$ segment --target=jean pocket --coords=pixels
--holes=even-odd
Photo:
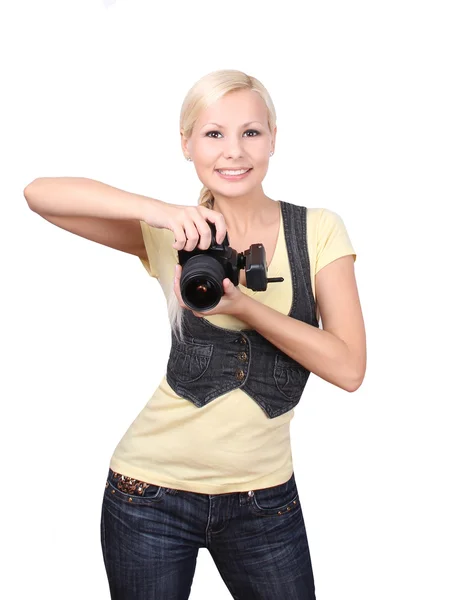
[[[195,342],[185,342],[175,341],[171,349],[167,367],[178,382],[185,383],[189,383],[197,380],[202,377],[208,368],[213,351],[214,344],[199,344]]]
[[[274,370],[273,374],[276,386],[280,393],[289,400],[298,401],[307,382],[310,372],[301,365],[289,357],[285,355],[277,353],[275,359]]]
[[[250,505],[254,513],[263,516],[277,515],[280,516],[295,511],[300,507],[300,503],[298,491],[295,481],[294,474],[288,481],[276,486],[254,490],[251,499]]]
[[[105,497],[113,500],[135,505],[151,505],[161,501],[165,492],[165,488],[154,484],[142,482],[122,475],[114,472],[110,469],[108,475],[105,486]]]

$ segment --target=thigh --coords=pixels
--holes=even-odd
[[[213,536],[210,552],[221,575],[229,590],[236,600],[276,600],[281,597],[290,600],[315,600],[315,587],[310,553],[306,529],[294,476],[289,481],[274,487],[257,490],[240,505],[240,512],[237,518],[230,519],[219,535]]]
[[[180,538],[181,528],[176,515],[176,511],[167,510],[167,504],[171,497],[163,487],[151,485],[140,493],[127,488],[120,490],[112,471],[109,471],[103,498],[101,521],[101,539],[103,555],[111,596],[115,600],[188,600],[196,565],[198,544]]]

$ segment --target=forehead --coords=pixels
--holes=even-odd
[[[197,120],[197,128],[204,126],[207,122],[217,123],[227,127],[239,125],[249,121],[256,121],[263,123],[267,126],[268,122],[268,115],[267,108],[264,101],[258,93],[252,90],[237,90],[226,94],[201,112]]]

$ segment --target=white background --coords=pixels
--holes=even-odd
[[[355,268],[367,331],[368,366],[363,386],[352,395],[312,375],[296,412],[291,431],[296,476],[310,543],[318,600],[453,600],[457,599],[456,560],[456,353],[455,238],[456,168],[456,20],[449,2],[290,2],[186,2],[26,0],[1,4],[0,37],[2,62],[1,131],[1,465],[2,596],[6,598],[109,599],[99,537],[100,509],[109,459],[119,439],[148,400],[164,373],[170,342],[165,300],[158,282],[150,278],[136,257],[96,244],[55,227],[30,210],[22,194],[25,186],[39,176],[82,176],[173,203],[196,204],[201,185],[191,164],[183,159],[179,139],[179,110],[187,90],[200,76],[220,68],[237,68],[259,78],[270,91],[278,113],[277,145],[263,188],[269,196],[306,206],[329,208],[342,216],[358,256]],[[206,548],[200,552],[190,599],[231,598]]]

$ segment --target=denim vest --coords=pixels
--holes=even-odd
[[[183,311],[183,341],[179,340],[173,331],[170,354],[167,366],[166,379],[171,388],[180,396],[190,401],[197,407],[202,407],[221,395],[238,388],[250,396],[264,411],[269,418],[280,416],[295,407],[300,400],[310,372],[253,329],[231,330],[214,325],[203,317],[197,317],[186,307]],[[292,283],[292,304],[288,316],[319,328],[314,297],[312,292],[307,237],[307,209],[303,207],[280,201]],[[281,285],[281,283],[273,283],[269,285]]]

